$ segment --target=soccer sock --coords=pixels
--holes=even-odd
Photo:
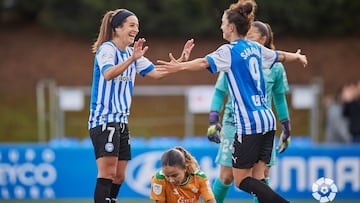
[[[113,182],[110,193],[111,202],[114,203],[116,202],[116,199],[118,195],[121,184],[114,184]]]
[[[219,178],[216,178],[216,179],[213,186],[213,192],[217,203],[223,203],[224,200],[228,192],[231,185],[232,184],[228,185],[223,184]]]
[[[112,181],[111,179],[99,178],[98,177],[96,184],[94,195],[94,202],[97,203],[102,203],[107,202],[106,199],[109,198],[110,194],[111,187],[112,185]]]
[[[270,185],[270,180],[269,179],[271,178],[267,177],[262,180],[266,185]]]
[[[238,188],[242,190],[251,194],[255,194],[257,197],[260,203],[267,203],[271,202],[282,203],[289,203],[288,201],[283,198],[278,194],[274,191],[267,185],[261,181],[251,177],[247,177],[239,184]]]
[[[259,203],[258,199],[256,195],[254,195],[253,199],[253,203]],[[266,178],[261,180],[262,181],[266,184],[269,185],[269,178]]]

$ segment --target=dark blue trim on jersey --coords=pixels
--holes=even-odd
[[[274,64],[278,62],[278,54],[279,56],[278,51],[275,51],[275,54],[276,56],[273,63],[271,65],[269,69],[273,69],[271,68],[275,65]]]
[[[205,58],[208,62],[210,66],[207,68],[212,74],[213,74],[217,73],[217,69],[214,61],[212,57],[208,56],[205,56]]]
[[[101,70],[101,74],[104,75],[105,71],[111,67],[115,65],[112,64],[106,64],[106,66],[105,64]]]
[[[145,75],[153,70],[154,70],[155,66],[156,65],[152,64],[151,65],[146,68],[147,69],[142,70],[139,74],[144,77]]]

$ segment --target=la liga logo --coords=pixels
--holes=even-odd
[[[338,191],[337,187],[332,179],[321,177],[323,178],[319,178],[316,182],[313,183],[312,188],[312,196],[317,200],[322,203],[332,201],[334,200]]]

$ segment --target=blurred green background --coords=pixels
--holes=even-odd
[[[140,20],[140,36],[145,37],[150,50],[145,55],[154,62],[158,59],[166,59],[169,52],[179,54],[185,41],[194,37],[196,45],[191,58],[201,57],[215,49],[224,42],[221,38],[220,23],[223,10],[236,1],[198,0],[103,0],[76,0],[72,1],[54,0],[1,0],[0,51],[0,142],[32,142],[38,140],[38,131],[36,93],[36,86],[39,81],[45,79],[55,80],[57,86],[90,86],[92,78],[93,56],[90,50],[92,44],[96,37],[102,16],[106,11],[118,8],[126,8],[136,13]],[[333,0],[329,1],[313,0],[278,0],[272,1],[258,0],[257,19],[267,22],[271,25],[275,34],[275,41],[278,49],[292,51],[300,47],[309,59],[309,68],[303,69],[296,64],[286,64],[289,84],[309,84],[315,79],[320,79],[322,86],[322,96],[333,95],[342,84],[359,79],[360,27],[360,0]],[[134,96],[130,120],[130,128],[133,136],[151,137],[157,135],[184,136],[184,125],[185,99],[180,96],[152,97]],[[204,72],[174,74],[160,81],[137,77],[135,86],[146,85],[214,85],[217,76]],[[88,138],[87,125],[89,97],[86,96],[84,110],[65,113],[65,135],[71,137]],[[292,122],[292,134],[300,136],[309,135],[309,111],[291,108],[291,98],[289,94],[290,111]],[[194,120],[194,134],[198,136],[205,134],[208,119],[206,114],[198,114]],[[323,139],[324,117],[324,105],[319,106],[320,120],[320,139]],[[50,138],[48,125],[46,140]]]

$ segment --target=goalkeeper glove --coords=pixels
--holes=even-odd
[[[211,111],[209,115],[209,126],[207,131],[207,135],[208,139],[212,142],[219,143],[221,142],[220,138],[221,126],[219,122],[219,113],[215,111]]]
[[[281,121],[282,132],[280,136],[279,141],[277,148],[280,154],[286,150],[290,143],[291,140],[290,129],[291,131],[290,120],[286,120],[282,122]]]

